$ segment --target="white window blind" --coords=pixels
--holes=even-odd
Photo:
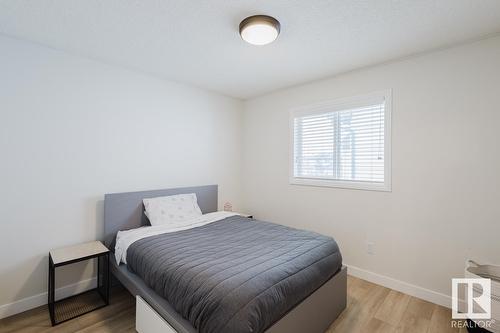
[[[387,156],[386,128],[388,124],[386,117],[388,109],[387,95],[365,98],[355,98],[348,103],[330,103],[319,108],[306,109],[296,113],[292,116],[293,140],[292,182],[305,184],[334,186],[372,189],[388,189]]]

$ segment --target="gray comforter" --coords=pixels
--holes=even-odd
[[[183,231],[148,237],[132,243],[127,252],[127,263],[130,270],[141,277],[145,283],[162,296],[201,333],[217,333],[262,332],[323,284],[341,268],[342,259],[336,242],[331,238],[319,234],[237,216],[233,216],[204,226]]]

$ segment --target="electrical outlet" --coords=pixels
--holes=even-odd
[[[375,243],[373,242],[366,242],[366,252],[371,255],[374,255],[375,253]]]

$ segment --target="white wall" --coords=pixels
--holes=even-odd
[[[219,205],[228,199],[237,209],[240,205],[240,163],[242,102],[238,100],[69,55],[44,47],[0,36],[0,282],[0,306],[47,291],[47,252],[52,248],[100,238],[103,232],[103,197],[105,193],[210,184],[219,184]],[[86,271],[75,269],[63,271],[62,284],[88,278],[91,268]]]
[[[344,75],[291,88],[246,101],[244,116],[243,199],[245,210],[260,218],[297,227],[310,229],[333,236],[339,243],[345,263],[435,292],[436,300],[443,300],[439,296],[451,294],[451,277],[462,277],[466,257],[483,261],[500,263],[500,37],[474,43],[350,73]],[[291,108],[330,99],[359,95],[389,88],[393,88],[392,157],[392,193],[289,185],[288,180],[289,134],[288,119]],[[375,242],[375,255],[366,254],[366,241]]]
[[[237,100],[69,55],[58,51],[0,36],[0,315],[7,313],[5,305],[46,291],[47,252],[52,248],[99,238],[103,234],[102,205],[103,193],[216,183],[220,185],[220,204],[231,200],[235,208],[275,222],[314,230],[334,236],[339,243],[346,263],[439,293],[450,295],[450,277],[462,275],[465,258],[471,257],[481,261],[500,262],[500,207],[499,203],[500,171],[500,37],[491,39],[299,86],[247,101],[244,106]],[[393,88],[393,189],[392,193],[288,185],[288,113],[290,108],[329,99],[362,94],[387,88]],[[63,272],[62,285],[90,277],[91,269],[80,267]],[[366,241],[375,242],[375,256],[366,254]],[[240,197],[240,179],[244,180]]]

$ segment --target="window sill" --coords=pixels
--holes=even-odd
[[[299,178],[291,177],[289,181],[290,185],[314,186],[317,187],[327,187],[348,189],[363,190],[374,191],[391,192],[392,190],[390,184],[384,183],[357,182],[355,181],[343,181],[333,180],[321,179]]]

